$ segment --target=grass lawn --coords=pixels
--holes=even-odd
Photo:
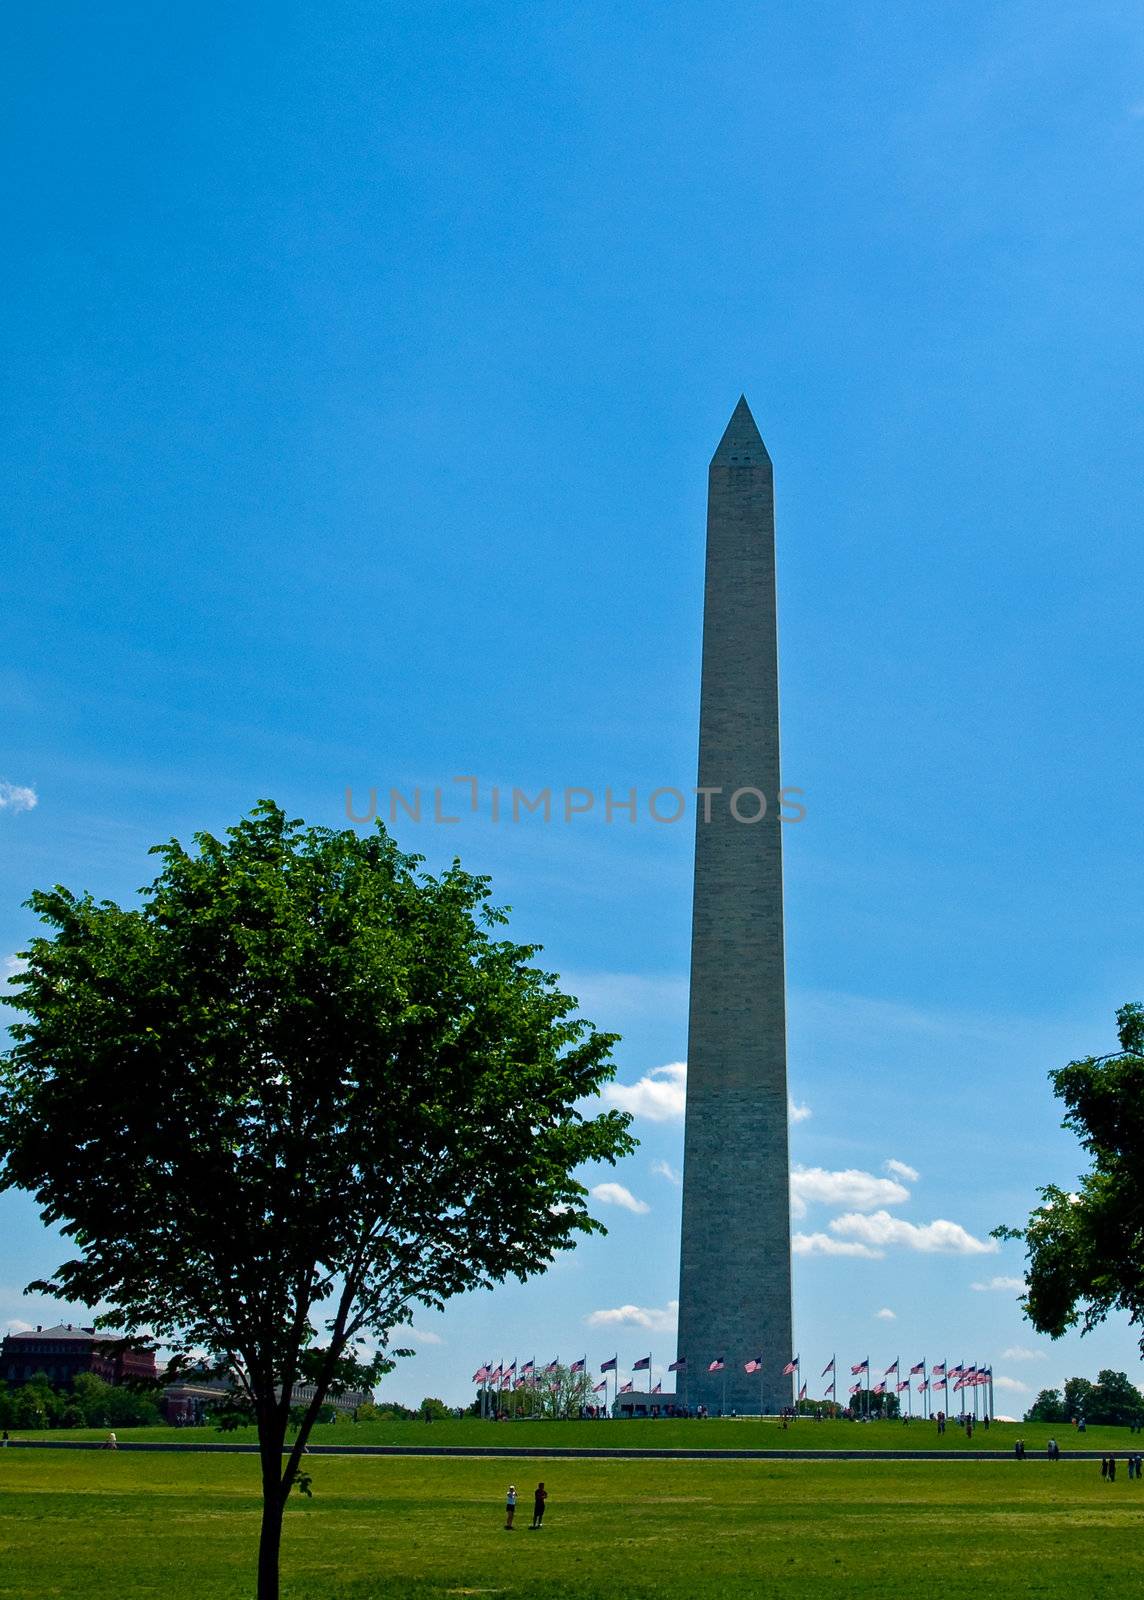
[[[284,1600],[371,1600],[481,1594],[521,1600],[618,1600],[628,1596],[685,1600],[762,1596],[1061,1596],[1134,1593],[1144,1549],[1144,1482],[1103,1483],[1095,1462],[936,1462],[538,1461],[511,1465],[520,1495],[517,1530],[504,1532],[502,1505],[510,1464],[489,1459],[337,1458],[313,1460],[314,1498],[291,1501],[284,1543]],[[256,1461],[249,1457],[0,1450],[0,1596],[7,1600],[85,1599],[250,1600],[258,1513]],[[531,1489],[542,1475],[551,1495],[545,1529],[529,1532]]]
[[[1012,1455],[1014,1440],[1024,1438],[1028,1452],[1043,1451],[1050,1437],[1056,1437],[1063,1449],[1144,1451],[1144,1438],[1121,1428],[1091,1428],[1083,1435],[1066,1425],[1007,1423],[975,1428],[971,1442],[954,1422],[940,1438],[933,1423],[917,1419],[908,1426],[900,1422],[858,1423],[800,1421],[784,1431],[776,1420],[742,1419],[484,1423],[474,1417],[426,1424],[415,1420],[357,1425],[344,1421],[315,1428],[311,1441],[315,1446],[384,1445],[578,1447],[899,1450],[906,1449],[995,1450]],[[254,1442],[253,1428],[224,1435],[212,1427],[179,1429],[118,1429],[118,1439],[192,1443]],[[27,1438],[103,1440],[107,1430],[53,1431]]]

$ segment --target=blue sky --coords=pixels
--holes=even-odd
[[[452,826],[399,825],[403,845],[490,872],[519,938],[538,940],[597,1022],[622,1033],[618,1081],[629,1088],[685,1056],[691,827],[604,821],[492,823],[484,786],[688,787],[695,769],[705,464],[742,389],[777,464],[784,780],[807,791],[807,820],[786,830],[788,955],[794,1160],[803,1168],[801,1233],[881,1252],[796,1256],[795,1326],[808,1372],[829,1357],[993,1359],[1014,1411],[1041,1385],[1112,1363],[1140,1376],[1134,1337],[1123,1323],[1052,1347],[1022,1324],[1013,1290],[972,1287],[1020,1277],[1020,1252],[971,1249],[1080,1164],[1045,1082],[1051,1066],[1114,1045],[1114,1007],[1144,995],[1140,530],[1144,36],[1136,6],[831,4],[822,7],[386,4],[147,6],[26,12],[4,67],[10,151],[2,463],[8,487],[0,728],[0,954],[17,951],[33,925],[20,901],[55,880],[122,900],[149,876],[149,843],[227,825],[265,794],[315,822],[345,823],[344,793],[481,778],[481,807]],[[611,1230],[539,1280],[417,1319],[425,1339],[387,1391],[460,1400],[485,1357],[671,1355],[678,1230],[681,1121],[639,1116],[640,1152],[612,1175],[647,1211],[600,1203]],[[0,1319],[41,1320],[17,1290],[55,1257],[28,1201],[0,1198]],[[934,1220],[957,1224],[956,1249],[935,1252]]]

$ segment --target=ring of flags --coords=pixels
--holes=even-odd
[[[863,1393],[863,1377],[871,1395],[880,1397],[892,1391],[886,1380],[893,1376],[892,1393],[909,1393],[912,1379],[918,1376],[917,1392],[925,1397],[943,1392],[947,1406],[950,1389],[957,1393],[969,1389],[988,1388],[987,1405],[992,1406],[992,1365],[949,1364],[947,1358],[928,1367],[925,1359],[912,1364],[903,1379],[899,1357],[885,1368],[880,1381],[869,1387],[871,1365],[869,1356],[849,1366],[851,1376],[860,1380],[848,1386],[850,1396]],[[484,1363],[472,1374],[472,1383],[497,1390],[535,1386],[539,1369],[550,1379],[560,1371],[559,1357],[538,1369],[535,1358],[518,1363],[515,1357],[511,1363]],[[616,1374],[616,1395],[635,1393],[634,1374],[647,1371],[650,1383],[652,1364],[651,1352],[634,1360],[631,1366],[632,1379],[620,1384],[618,1352],[598,1365],[602,1380],[591,1386],[593,1394],[606,1393],[608,1372]],[[795,1354],[781,1369],[783,1377],[793,1376],[799,1403],[807,1398],[807,1383],[801,1380],[801,1357]],[[833,1354],[822,1370],[820,1378],[830,1377],[824,1396],[834,1398],[837,1391],[837,1358]],[[763,1353],[756,1353],[741,1365],[747,1375],[763,1374],[767,1365]],[[718,1354],[705,1365],[707,1374],[727,1373],[726,1354]],[[586,1354],[570,1363],[568,1370],[571,1376],[587,1375],[588,1362]],[[666,1366],[669,1373],[687,1375],[688,1358],[680,1355]],[[662,1395],[662,1381],[657,1381],[648,1393]]]

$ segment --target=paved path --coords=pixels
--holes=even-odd
[[[1012,1451],[976,1449],[924,1450],[739,1449],[679,1449],[506,1446],[353,1446],[311,1445],[309,1456],[388,1456],[393,1457],[587,1459],[644,1460],[924,1461],[929,1462],[990,1461],[1017,1461]],[[118,1449],[124,1452],[257,1454],[258,1446],[250,1443],[176,1442],[119,1442]],[[105,1450],[103,1441],[70,1441],[32,1438],[11,1440],[11,1449]],[[1110,1452],[1062,1449],[1061,1460],[1097,1461]],[[1025,1460],[1046,1460],[1044,1454],[1032,1453]]]

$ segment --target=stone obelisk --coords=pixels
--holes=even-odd
[[[709,473],[687,1079],[678,1352],[686,1361],[687,1399],[712,1411],[772,1412],[792,1402],[792,1380],[781,1371],[792,1358],[789,1167],[783,907],[773,473],[771,461],[745,398],[740,399],[710,464]],[[745,1373],[744,1364],[762,1357],[762,1373]],[[709,1374],[710,1363],[722,1359],[725,1370]]]

